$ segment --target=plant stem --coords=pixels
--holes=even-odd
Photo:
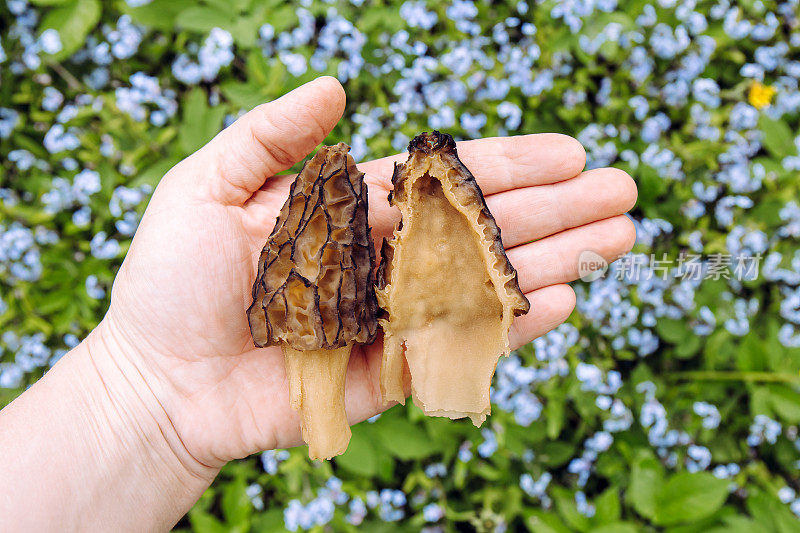
[[[48,63],[48,66],[61,76],[67,83],[70,88],[77,91],[82,90],[82,85],[80,81],[70,72],[66,69],[58,62],[54,61]]]

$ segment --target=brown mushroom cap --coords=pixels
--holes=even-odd
[[[368,210],[367,189],[346,144],[340,143],[334,146],[323,147],[305,164],[290,188],[290,195],[280,212],[274,228],[260,256],[257,275],[253,288],[253,302],[248,311],[249,324],[255,345],[261,347],[284,343],[297,350],[332,349],[355,343],[368,343],[374,340],[377,328],[376,314],[377,310],[373,273],[375,258],[367,217]]]
[[[469,416],[478,426],[490,411],[489,388],[498,358],[509,353],[508,332],[514,317],[528,312],[530,304],[519,288],[516,272],[506,257],[498,227],[473,176],[458,158],[452,136],[435,132],[422,134],[410,141],[408,162],[395,165],[390,203],[400,209],[402,218],[391,240],[383,242],[381,263],[378,273],[378,301],[384,312],[379,321],[384,330],[384,355],[381,373],[381,385],[384,401],[404,402],[403,376],[407,365],[411,375],[412,397],[426,414],[455,418]]]

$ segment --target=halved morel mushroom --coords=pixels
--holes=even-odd
[[[280,212],[275,226],[260,256],[257,276],[253,288],[253,302],[248,311],[250,328],[256,347],[279,345],[283,351],[292,407],[300,412],[302,433],[312,459],[326,459],[346,451],[351,434],[344,407],[345,374],[352,345],[373,342],[377,328],[377,310],[373,274],[375,255],[367,219],[368,208],[367,189],[346,144],[340,143],[334,146],[321,148],[305,165],[291,186],[289,197]]]
[[[392,180],[394,187],[388,201],[400,209],[402,218],[390,241],[384,240],[378,274],[378,302],[385,312],[378,320],[384,331],[384,351],[381,372],[381,388],[384,402],[404,402],[404,372],[410,371],[412,395],[415,402],[426,414],[454,418],[469,417],[478,427],[490,412],[490,385],[499,357],[509,354],[508,332],[514,317],[528,312],[530,305],[518,285],[517,274],[506,257],[497,225],[472,174],[458,159],[455,144],[451,136],[434,131],[416,136],[409,145],[409,156],[406,164],[396,164]]]

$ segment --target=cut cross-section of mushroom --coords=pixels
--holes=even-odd
[[[454,418],[468,417],[479,426],[490,412],[490,385],[499,357],[509,354],[508,332],[514,317],[528,312],[530,305],[518,285],[516,272],[507,259],[496,223],[473,176],[457,157],[455,144],[451,136],[434,132],[421,134],[411,141],[407,163],[395,165],[390,203],[400,209],[402,219],[390,240],[384,240],[378,274],[378,301],[384,312],[378,320],[384,331],[384,351],[381,372],[381,388],[384,402],[405,400],[403,383],[405,368],[410,371],[412,396],[415,402],[426,414]]]
[[[303,439],[309,444],[309,454],[312,459],[325,459],[345,452],[351,434],[344,407],[345,374],[352,345],[373,342],[377,328],[377,305],[373,277],[375,254],[367,220],[368,209],[367,189],[346,144],[341,143],[334,146],[321,148],[305,165],[291,186],[289,197],[280,212],[275,226],[260,256],[257,275],[253,288],[253,302],[247,312],[254,343],[259,347],[280,345],[284,353],[291,405],[300,413]]]

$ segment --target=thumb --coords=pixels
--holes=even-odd
[[[342,116],[346,98],[341,84],[334,77],[324,76],[307,83],[271,102],[260,105],[241,117],[218,135],[197,154],[205,165],[210,165],[215,171],[208,174],[208,190],[212,198],[225,204],[241,205],[273,175],[290,167],[305,157],[324,140]]]

